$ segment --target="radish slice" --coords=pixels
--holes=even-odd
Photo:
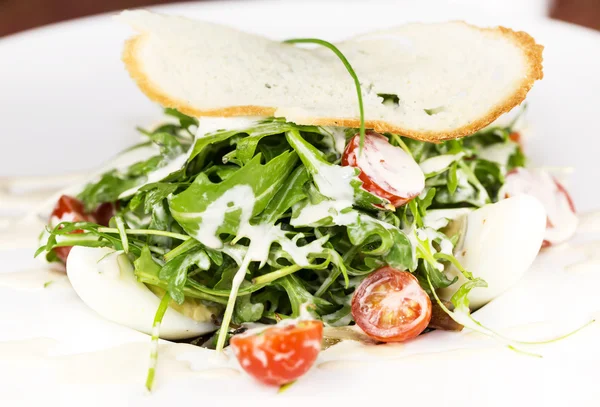
[[[403,205],[421,193],[425,185],[425,177],[420,167],[411,156],[399,147],[392,146],[385,137],[375,131],[367,131],[362,154],[359,154],[360,135],[356,135],[350,140],[342,158],[342,165],[355,167],[360,169],[359,179],[363,182],[363,188],[371,193],[389,201],[395,208]]]
[[[543,203],[547,214],[547,226],[542,247],[545,247],[563,242],[569,239],[576,231],[578,224],[578,220],[573,202],[570,196],[564,187],[553,177],[545,171],[537,169],[530,169],[518,168],[507,174],[505,184],[499,192],[499,199],[503,199],[522,194],[528,194],[534,196]]]

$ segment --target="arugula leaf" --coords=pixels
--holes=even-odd
[[[234,187],[245,186],[252,190],[254,197],[254,202],[236,202],[232,199],[227,207],[222,223],[217,227],[215,239],[222,233],[236,235],[240,227],[243,205],[251,205],[252,217],[262,212],[294,168],[298,158],[294,152],[287,152],[262,166],[260,154],[255,156],[250,162],[223,182],[216,184],[212,183],[205,174],[201,173],[189,188],[170,199],[169,204],[172,215],[188,234],[197,237],[203,222],[203,216],[213,216],[207,210],[211,209],[211,205],[228,191],[232,191]],[[201,243],[209,247],[215,247],[215,241]],[[216,247],[222,246],[216,243]]]
[[[263,313],[265,309],[264,303],[260,302],[252,302],[251,299],[252,295],[246,295],[238,298],[235,305],[233,317],[232,321],[236,324],[240,324],[250,322],[255,322],[262,318]]]
[[[485,189],[490,197],[496,197],[499,190],[505,181],[503,171],[498,163],[481,159],[474,160],[473,168],[473,172]]]
[[[87,184],[81,192],[77,196],[84,204],[86,211],[93,211],[99,205],[104,202],[113,202],[117,201],[120,194],[138,185],[140,181],[138,177],[130,177],[122,175],[118,171],[114,170],[103,174],[97,182]]]
[[[149,286],[157,287],[165,291],[169,290],[168,282],[159,278],[159,274],[162,268],[152,256],[148,247],[146,245],[141,251],[134,263],[134,272],[138,280]],[[190,284],[192,280],[187,280],[183,288],[183,292],[187,301],[190,299],[197,299],[210,301],[216,304],[227,304],[226,297],[214,295],[210,290],[203,290],[198,285]],[[151,291],[157,291],[154,287]]]
[[[211,263],[210,259],[203,249],[196,248],[173,258],[162,267],[159,273],[159,278],[168,281],[168,291],[172,299],[176,301],[178,304],[182,304],[185,298],[183,291],[187,278],[188,270],[193,267],[196,267],[200,270],[209,270]]]
[[[154,183],[143,186],[138,192],[146,193],[145,194],[144,209],[145,213],[151,213],[156,205],[162,202],[170,195],[176,192],[180,187],[184,186],[188,186],[189,184],[170,183],[158,182],[159,183]],[[138,193],[136,196],[143,196]]]
[[[273,224],[280,218],[295,204],[306,198],[306,193],[304,189],[305,184],[309,181],[309,176],[306,167],[300,166],[293,171],[279,189],[276,194],[267,206],[261,215],[261,223]]]
[[[157,145],[160,151],[162,160],[174,158],[184,153],[184,149],[181,143],[172,134],[165,132],[155,132],[149,135],[149,136],[153,143]]]
[[[329,325],[334,327],[345,326],[349,325],[353,320],[351,312],[351,305],[344,305],[343,307],[336,311],[330,314],[325,315],[322,317],[323,321]]]
[[[208,134],[196,140],[189,157],[189,161],[201,154],[205,156],[206,148],[211,145],[222,142],[238,134],[245,134],[247,136],[237,141],[238,146],[237,150],[238,158],[242,164],[248,161],[253,156],[259,141],[264,137],[284,133],[291,129],[299,129],[303,128],[311,131],[318,132],[318,128],[311,126],[297,126],[292,123],[285,122],[285,120],[272,118],[264,120],[244,129],[229,130],[223,129]]]
[[[180,124],[180,127],[185,129],[189,131],[190,127],[195,126],[197,127],[199,123],[197,119],[186,115],[173,108],[167,108],[163,111],[166,115],[174,117],[178,119]]]
[[[333,305],[329,302],[321,298],[313,296],[304,286],[298,277],[292,274],[276,280],[275,284],[283,288],[288,295],[291,306],[291,313],[290,317],[295,318],[299,317],[301,308],[305,304],[314,305],[317,311],[327,313],[328,311],[332,311]]]

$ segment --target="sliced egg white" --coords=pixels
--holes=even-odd
[[[533,196],[523,194],[496,203],[484,206],[472,212],[463,218],[463,236],[454,250],[456,257],[464,268],[487,282],[488,288],[474,288],[469,295],[471,308],[478,308],[490,301],[518,282],[534,261],[543,242],[546,229],[546,212],[541,202]],[[449,299],[466,280],[460,272],[453,267],[448,272],[450,279],[458,275],[458,281],[449,287],[439,291],[442,298]]]
[[[68,257],[66,269],[69,279],[73,287],[83,302],[104,318],[144,333],[151,334],[154,317],[161,300],[143,284],[136,279],[133,267],[127,256],[107,248],[92,248],[76,246],[72,249]],[[166,339],[182,339],[201,335],[215,330],[215,326],[210,321],[200,322],[169,308],[165,314],[160,329],[160,337]]]

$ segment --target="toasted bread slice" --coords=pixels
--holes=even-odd
[[[129,73],[150,99],[193,116],[278,116],[299,124],[307,124],[358,127],[360,123],[355,84],[343,64],[330,50],[323,47],[300,47],[245,33],[225,26],[139,10],[123,12],[119,18],[132,26],[139,34],[126,42],[123,58]],[[522,102],[535,81],[542,78],[542,48],[528,34],[501,27],[480,28],[461,22],[409,24],[392,29],[361,35],[337,44],[355,70],[361,83],[367,128],[400,134],[417,139],[435,142],[472,134]]]

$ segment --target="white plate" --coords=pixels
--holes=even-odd
[[[64,279],[42,290],[44,277],[21,289],[0,286],[0,405],[60,404],[131,405],[203,404],[234,399],[260,404],[268,400],[291,403],[308,397],[326,402],[366,401],[407,405],[599,405],[598,375],[600,328],[596,323],[567,340],[533,349],[545,355],[542,360],[518,354],[474,334],[433,332],[403,346],[385,350],[347,349],[347,343],[321,355],[321,365],[281,395],[227,370],[197,372],[211,366],[205,351],[179,346],[164,350],[155,392],[148,396],[143,390],[149,338],[100,319],[81,303]],[[119,59],[122,41],[131,33],[105,15],[39,29],[0,40],[0,113],[2,133],[0,140],[0,175],[46,175],[91,170],[124,147],[138,140],[133,127],[152,124],[160,118],[160,110],[146,99],[130,81]],[[544,80],[536,85],[529,98],[528,120],[535,136],[525,145],[533,163],[574,168],[569,185],[579,211],[599,210],[597,152],[600,148],[597,100],[600,89],[600,33],[548,20],[521,21],[511,16],[484,16],[456,7],[401,6],[388,3],[308,4],[226,2],[168,6],[163,11],[229,24],[239,28],[277,38],[311,36],[335,40],[361,32],[411,21],[462,19],[483,25],[500,24],[528,31],[544,46]],[[543,254],[521,284],[477,313],[478,319],[515,337],[530,338],[568,330],[600,311],[596,288],[600,282],[600,258],[586,267],[572,265],[598,252],[593,244],[583,245],[594,234],[581,230],[576,243]],[[4,235],[0,257],[3,273],[32,267],[31,248],[8,249],[8,243],[17,239]],[[161,372],[171,371],[166,365],[174,365],[180,376],[168,379]],[[324,363],[331,359],[345,359],[346,363]],[[590,216],[584,224],[592,230]],[[86,351],[108,349],[90,355]]]

